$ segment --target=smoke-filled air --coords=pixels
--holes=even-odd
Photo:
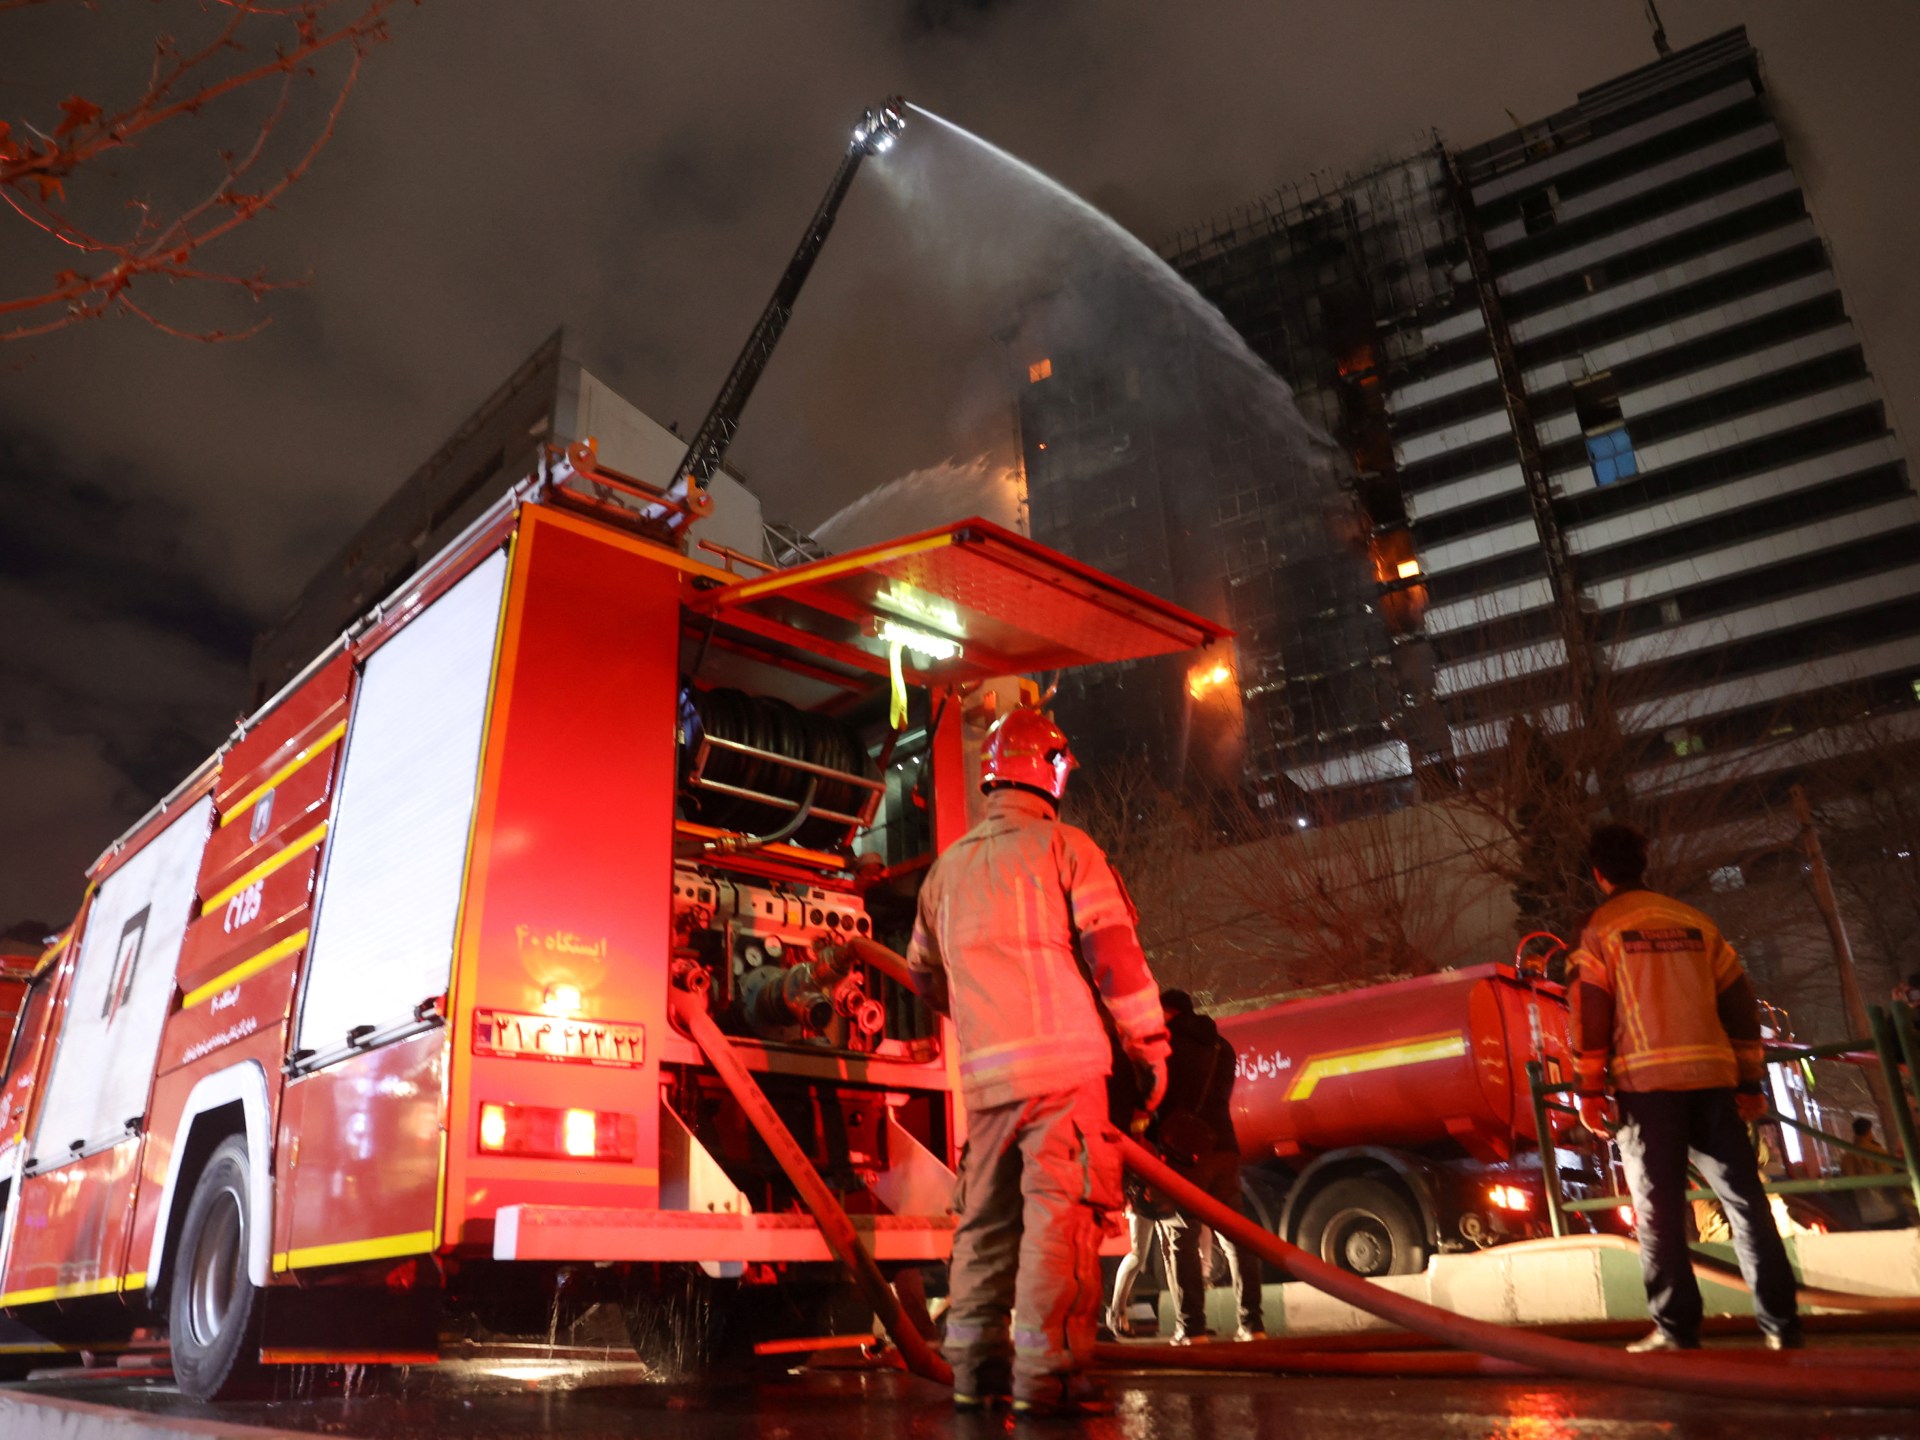
[[[909,373],[944,364],[951,455],[930,457],[828,518],[805,517],[834,550],[979,513],[983,500],[1009,504],[1034,538],[1241,630],[1240,679],[1272,690],[1291,673],[1320,668],[1296,651],[1321,617],[1364,614],[1373,584],[1339,450],[1298,409],[1288,388],[1213,306],[1140,239],[1044,173],[952,123],[916,107],[903,142],[870,161],[860,177],[870,208],[865,234],[883,233],[894,249],[868,271],[911,276],[915,333],[873,373],[874,424],[885,426],[885,406],[909,401]],[[888,285],[867,292],[866,324],[887,300]],[[913,402],[929,403],[925,378]],[[1249,654],[1249,631],[1265,637]]]
[[[918,106],[903,142],[867,165],[859,184],[891,211],[875,226],[898,251],[885,259],[886,272],[913,275],[914,355],[896,357],[908,370],[941,356],[954,454],[935,457],[829,516],[801,516],[835,550],[863,540],[882,513],[893,534],[976,513],[983,499],[1016,516],[1022,482],[1029,491],[1031,532],[1142,585],[1232,623],[1223,577],[1232,562],[1224,547],[1257,546],[1274,564],[1307,562],[1317,574],[1309,589],[1326,589],[1330,559],[1360,584],[1362,563],[1348,551],[1349,509],[1331,443],[1297,410],[1287,387],[1208,302],[1146,245],[1094,206],[1020,159]],[[903,380],[875,374],[876,413],[905,396]],[[1111,525],[1088,529],[1089,505],[1110,513]],[[1058,522],[1069,505],[1076,516],[1073,537]],[[886,285],[868,293],[869,306],[886,304]],[[998,495],[995,478],[1005,475],[1016,491]],[[1325,608],[1303,592],[1294,608]]]

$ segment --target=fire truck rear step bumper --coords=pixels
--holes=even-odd
[[[521,1204],[501,1208],[496,1215],[493,1254],[499,1260],[551,1261],[824,1262],[833,1259],[823,1236],[810,1216],[795,1214],[735,1214]],[[950,1216],[852,1216],[854,1226],[878,1261],[945,1261],[951,1250],[953,1222]]]

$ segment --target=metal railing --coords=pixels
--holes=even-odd
[[[1863,1147],[1768,1107],[1764,1119],[1805,1134],[1834,1149],[1873,1160],[1879,1164],[1903,1167],[1880,1174],[1769,1181],[1763,1187],[1765,1193],[1783,1195],[1821,1194],[1907,1187],[1920,1208],[1920,1146],[1916,1145],[1916,1113],[1920,1113],[1920,1038],[1912,1006],[1898,1001],[1891,1008],[1867,1007],[1873,1035],[1819,1046],[1768,1046],[1769,1063],[1848,1057],[1878,1065],[1893,1098],[1892,1117],[1901,1152],[1897,1157]],[[1616,1194],[1569,1200],[1564,1196],[1550,1121],[1554,1114],[1578,1116],[1576,1107],[1554,1097],[1573,1093],[1577,1087],[1571,1082],[1549,1081],[1539,1060],[1527,1064],[1537,1138],[1542,1152],[1545,1195],[1553,1236],[1565,1236],[1567,1215],[1603,1212],[1632,1204],[1630,1195]],[[1690,1188],[1687,1200],[1716,1198],[1710,1189]]]

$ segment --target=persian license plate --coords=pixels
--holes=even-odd
[[[474,1051],[477,1055],[534,1058],[552,1061],[612,1066],[638,1066],[644,1062],[644,1026],[638,1023],[560,1018],[545,1015],[481,1008],[476,1010]]]

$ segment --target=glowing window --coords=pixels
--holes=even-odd
[[[1410,559],[1399,562],[1396,572],[1398,578],[1404,580],[1417,577],[1422,573],[1420,565],[1417,559]]]
[[[1028,370],[1030,383],[1037,383],[1050,377],[1054,371],[1050,358],[1044,358],[1029,365]]]

